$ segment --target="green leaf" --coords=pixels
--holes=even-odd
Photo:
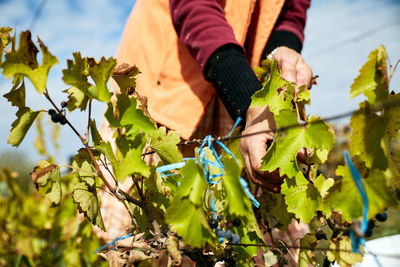
[[[42,64],[39,66],[37,59],[38,50],[31,39],[31,34],[28,30],[24,32],[21,32],[19,42],[18,49],[7,54],[6,53],[5,60],[1,66],[4,75],[8,79],[17,74],[25,76],[29,78],[37,91],[41,94],[46,90],[47,79],[50,68],[57,64],[58,62],[57,58],[50,53],[47,48],[39,38],[38,41],[43,57]]]
[[[360,109],[353,114],[350,125],[353,129],[350,141],[350,152],[352,156],[356,155],[365,162],[366,167],[371,168],[376,168],[384,170],[388,167],[388,162],[382,147],[382,140],[386,132],[387,122],[381,117],[375,114],[369,107],[367,102],[360,103]]]
[[[359,72],[360,72],[359,76],[356,78],[351,86],[351,99],[358,95],[362,93],[367,97],[370,104],[374,104],[378,102],[385,102],[388,97],[388,87],[387,62],[387,53],[385,48],[382,45],[370,53],[368,57],[368,61],[363,65]]]
[[[245,192],[239,180],[240,170],[235,160],[230,158],[225,158],[223,162],[225,174],[222,178],[223,191],[225,195],[225,199],[224,210],[227,211],[231,218],[239,218],[242,222],[242,227],[235,228],[241,238],[241,242],[251,244],[263,243],[262,235],[260,230],[252,208],[252,204],[249,198]],[[245,257],[252,257],[256,255],[259,248],[250,246],[246,247],[235,246],[234,251],[238,253],[238,258]]]
[[[130,140],[124,137],[120,137],[116,139],[117,151],[115,155],[109,142],[103,142],[96,146],[95,145],[96,150],[105,155],[112,165],[115,177],[120,181],[124,180],[129,176],[133,174],[138,174],[147,177],[150,175],[150,167],[146,165],[142,158],[142,151],[146,143],[146,140],[143,136],[139,135],[133,140]]]
[[[225,174],[222,179],[223,186],[225,194],[226,203],[226,207],[228,212],[233,215],[240,216],[247,216],[250,212],[252,214],[251,203],[242,186],[239,179],[240,174],[240,170],[235,160],[227,158],[223,162],[225,170]]]
[[[207,183],[203,173],[196,164],[194,160],[189,160],[181,170],[182,179],[180,180],[181,184],[179,185],[177,193],[175,197],[183,198],[187,197],[191,203],[197,207],[202,207],[204,196],[205,191],[207,188]]]
[[[139,69],[135,65],[131,66],[125,63],[120,65],[113,71],[112,77],[118,85],[120,89],[121,94],[125,94],[128,95],[135,90],[136,86],[136,75],[140,73]]]
[[[302,249],[304,250],[300,250],[299,261],[299,267],[307,267],[311,265],[315,266],[316,261],[315,263],[314,255],[313,251],[308,249]],[[315,235],[309,233],[304,236],[304,237],[300,239],[300,247],[304,247],[308,248],[313,247],[317,240],[316,239]]]
[[[334,142],[334,134],[332,133],[328,124],[322,121],[315,123],[310,118],[310,123],[305,128],[301,127],[294,127],[278,133],[275,140],[262,160],[262,166],[261,170],[272,172],[279,168],[281,176],[286,175],[290,177],[296,176],[299,170],[296,157],[299,150],[304,147],[314,149],[321,149],[330,150],[330,149]],[[279,128],[292,125],[296,125],[297,119],[295,111],[285,110],[281,110],[280,114],[275,116],[275,120]]]
[[[172,202],[170,206],[167,210],[166,217],[166,222],[170,224],[171,231],[176,231],[179,236],[181,236],[185,243],[191,246],[200,248],[205,247],[206,243],[212,244],[216,242],[215,236],[212,232],[209,226],[202,207],[197,207],[187,198],[175,197]]]
[[[163,164],[168,164],[180,162],[182,160],[182,156],[177,146],[177,145],[181,140],[180,135],[176,132],[171,130],[166,133],[167,131],[165,127],[161,127],[156,131],[150,133],[151,141],[150,146],[157,154],[160,158]]]
[[[106,230],[103,222],[99,204],[97,196],[96,187],[94,186],[90,186],[85,182],[80,182],[75,184],[72,196],[74,203],[78,204],[78,209],[80,213],[83,213],[86,218],[93,224],[97,226],[104,231]]]
[[[156,130],[156,128],[154,122],[152,122],[150,118],[144,114],[143,110],[137,107],[137,101],[134,97],[130,98],[130,103],[131,103],[129,107],[121,116],[120,122],[122,126],[130,126],[136,129],[141,130],[145,132],[151,132]]]
[[[111,127],[116,128],[120,127],[121,126],[119,122],[115,117],[114,114],[114,110],[112,102],[110,102],[107,104],[107,108],[105,114],[106,115],[104,115],[108,122]]]
[[[76,108],[80,108],[81,111],[85,110],[87,106],[88,100],[89,102],[89,97],[82,92],[81,90],[76,87],[71,87],[66,90],[62,92],[68,93],[68,96],[67,107],[70,112],[76,109]]]
[[[330,178],[327,178],[327,179],[321,174],[317,177],[315,185],[318,191],[322,198],[323,199],[327,196],[329,189],[333,186],[335,182],[334,179]]]
[[[300,219],[301,222],[308,223],[316,216],[316,212],[321,207],[322,199],[318,191],[304,176],[302,172],[298,172],[296,176],[292,178],[286,178],[283,183],[281,187],[281,193],[285,195],[285,201],[288,207],[287,210],[290,212],[295,214],[296,218]]]
[[[400,93],[397,93],[397,94],[389,96],[389,102],[394,104],[388,108],[385,108],[384,117],[387,122],[388,122],[387,129],[387,134],[390,139],[395,138],[397,135],[399,131],[400,127]]]
[[[325,206],[341,212],[343,220],[349,222],[353,219],[361,218],[363,209],[362,199],[355,185],[348,167],[342,166],[338,166],[335,174],[344,178],[335,183],[330,189],[325,201]],[[369,204],[368,218],[373,218],[378,213],[391,206],[396,205],[396,201],[391,190],[386,187],[386,182],[382,172],[377,169],[373,169],[369,174],[368,178],[363,179]]]
[[[110,57],[107,61],[104,57],[98,62],[92,58],[82,58],[80,51],[73,54],[75,60],[67,60],[67,69],[63,69],[63,81],[67,84],[77,88],[90,98],[93,98],[103,102],[109,102],[111,98],[111,94],[107,88],[106,84],[111,75],[112,71],[116,64],[116,60]],[[94,86],[88,82],[89,75],[92,78],[96,86]]]
[[[12,32],[12,28],[8,27],[0,27],[0,64],[2,63],[3,53],[5,47],[10,43],[11,39],[10,33]]]
[[[103,102],[109,102],[111,97],[111,93],[107,87],[107,83],[117,63],[115,59],[111,57],[107,60],[103,56],[98,63],[94,58],[88,58],[89,73],[94,82],[96,86],[96,90],[89,89],[90,94],[95,98]]]
[[[96,170],[94,166],[93,162],[89,154],[85,148],[83,148],[78,151],[78,153],[73,157],[72,162],[72,167],[74,167],[74,173],[75,171],[80,182],[84,182],[89,186],[91,187],[96,186],[96,176],[97,178]]]
[[[101,135],[100,135],[96,126],[96,122],[95,119],[91,119],[90,124],[90,130],[92,138],[93,145],[96,146],[100,144],[103,141]]]
[[[385,177],[387,181],[388,186],[390,186],[394,188],[396,188],[400,187],[400,178],[399,180],[400,174],[400,137],[397,137],[397,145],[393,145],[393,148],[391,148],[389,160],[389,167],[388,169],[385,173]]]
[[[6,94],[2,95],[10,102],[11,102],[12,106],[15,106],[21,109],[25,107],[25,91],[26,93],[24,81],[21,76],[13,79],[13,86],[10,92]]]
[[[19,109],[16,114],[17,118],[12,124],[12,128],[9,135],[8,139],[8,143],[12,144],[13,146],[17,146],[21,143],[29,129],[38,115],[40,113],[37,111],[33,112],[30,108],[26,107],[25,108]]]
[[[278,68],[277,61],[273,61],[271,68],[271,72],[268,81],[264,84],[263,88],[255,93],[252,97],[252,101],[250,107],[264,106],[268,104],[270,111],[277,115],[280,113],[280,110],[293,108],[292,104],[294,87],[293,83],[287,81],[281,78]]]
[[[48,163],[47,161],[39,161],[37,166],[36,166],[31,174],[31,178],[39,192],[46,196],[48,200],[52,202],[52,205],[58,205],[61,201],[62,193],[60,181],[61,181],[60,173],[58,165]]]

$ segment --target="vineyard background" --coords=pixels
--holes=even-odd
[[[329,16],[320,15],[336,8],[327,4],[316,3],[310,10],[310,18],[307,28],[306,34],[308,38],[305,44],[304,56],[320,77],[318,86],[312,90],[312,113],[317,113],[324,116],[340,113],[354,108],[353,103],[358,103],[359,99],[352,101],[348,100],[349,86],[369,51],[375,48],[381,43],[385,44],[391,58],[396,60],[400,46],[400,40],[395,39],[400,34],[399,27],[400,21],[394,14],[400,10],[400,5],[395,1],[388,1],[379,7],[375,6],[378,1],[366,1],[354,7],[354,2],[340,1],[344,5],[349,6],[349,10],[340,9],[341,16],[350,18],[355,21],[337,21],[338,14],[330,11]],[[0,19],[0,25],[16,25],[18,30],[34,25],[33,34],[41,37],[59,58],[61,63],[53,72],[65,67],[65,57],[71,57],[72,51],[79,50],[86,56],[98,57],[102,55],[113,55],[118,42],[124,20],[132,3],[127,3],[124,11],[120,7],[113,10],[115,16],[121,16],[118,23],[112,24],[106,31],[113,33],[104,40],[99,40],[99,45],[91,45],[90,49],[76,41],[81,38],[71,37],[76,29],[90,32],[94,35],[93,29],[97,26],[93,24],[86,24],[78,18],[83,17],[86,8],[91,9],[91,15],[95,16],[101,13],[103,8],[107,9],[109,3],[102,2],[94,9],[85,2],[79,4],[73,1],[58,3],[43,1],[44,5],[41,16],[36,15],[37,20],[32,20],[25,23],[20,20],[2,22],[5,16]],[[6,166],[19,173],[19,183],[23,191],[34,199],[36,194],[27,184],[27,174],[32,168],[38,157],[32,145],[36,137],[34,131],[28,135],[23,145],[16,151],[11,150],[9,145],[5,144],[9,129],[3,126],[0,133],[1,145],[0,167]],[[67,7],[79,25],[75,29],[70,25],[69,32],[60,33],[61,29],[46,34],[46,26],[57,17],[55,11],[63,9],[60,3],[67,3]],[[76,151],[67,151],[72,147],[78,147],[78,142],[71,144],[74,140],[64,141],[69,134],[68,130],[61,130],[59,140],[59,150],[51,148],[50,155],[56,152],[56,160],[62,162],[68,161],[68,156]],[[398,223],[400,215],[393,210],[388,210],[389,220],[383,227],[376,227],[374,237],[397,233],[400,231]],[[60,102],[66,95],[55,93],[64,89],[65,85],[56,84],[50,77],[49,85],[50,91],[56,95],[55,99]],[[375,18],[374,25],[363,24],[360,19],[366,14],[372,17],[372,10],[382,17],[382,21]],[[22,1],[0,1],[0,7],[2,15],[13,5],[23,4]],[[343,32],[343,27],[349,27],[349,22],[363,26],[356,29],[354,35],[336,33],[334,31]],[[0,103],[0,111],[4,114],[16,112],[7,105],[3,105],[6,99],[1,98]],[[331,26],[327,21],[336,20],[334,27],[326,26],[330,33],[315,30],[316,24],[320,28],[324,23]],[[97,121],[100,121],[105,107],[100,105],[94,108]],[[399,75],[395,75],[390,88],[398,91],[399,86]],[[73,47],[62,40],[64,38],[75,41]],[[1,78],[0,83],[1,88],[8,86],[8,82]],[[346,124],[348,120],[343,120],[336,124],[339,128]],[[10,125],[12,120],[4,122],[4,115],[0,125]],[[330,41],[332,36],[340,36],[341,40]],[[26,6],[36,8],[30,2],[26,2]],[[45,123],[44,129],[49,129],[49,124]],[[358,53],[351,53],[352,49],[356,49]],[[82,44],[86,43],[87,39],[83,39]],[[31,10],[32,18],[36,17]],[[93,47],[101,47],[95,51]],[[63,53],[59,53],[56,49],[60,49]],[[52,13],[46,17],[46,12]],[[33,98],[35,93],[31,90]],[[322,24],[322,16],[325,20]],[[50,143],[46,147],[52,147]],[[67,241],[63,239],[60,243]],[[63,44],[58,46],[58,42]]]

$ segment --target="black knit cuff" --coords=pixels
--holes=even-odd
[[[280,31],[276,31],[272,32],[262,54],[262,59],[266,59],[267,56],[276,48],[280,46],[285,46],[294,50],[300,53],[302,48],[302,43],[298,37],[297,36],[297,35],[289,31],[282,30]]]
[[[219,48],[210,58],[207,62],[204,72],[205,78],[214,85],[217,93],[233,120],[235,120],[240,116],[245,121],[246,112],[251,102],[251,97],[254,93],[262,88],[262,86],[251,68],[247,59],[240,47],[230,45]]]

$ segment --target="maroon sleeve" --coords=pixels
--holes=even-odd
[[[210,56],[219,48],[225,45],[230,44],[240,45],[235,38],[233,30],[226,20],[224,12],[221,6],[220,1],[216,0],[169,0],[172,21],[179,38],[188,49],[191,54],[198,63],[203,72],[206,63]]]
[[[282,31],[282,30],[291,32],[295,34],[303,44],[304,38],[304,31],[306,20],[306,16],[307,18],[306,12],[310,5],[310,0],[287,0],[284,5],[279,17],[274,27],[274,31]]]

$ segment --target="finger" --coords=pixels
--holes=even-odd
[[[296,84],[298,87],[306,84],[307,88],[311,88],[312,82],[312,76],[313,76],[311,67],[306,63],[304,61],[301,57],[297,64],[296,69]]]
[[[245,166],[246,164],[246,170],[249,176],[253,182],[254,183],[261,186],[266,189],[273,192],[279,192],[280,190],[280,185],[278,185],[272,184],[268,182],[268,178],[264,176],[262,176],[256,173],[251,167],[250,161],[248,155],[244,156]]]
[[[287,58],[286,60],[286,58],[280,61],[281,72],[281,75],[284,79],[288,81],[295,82],[296,84],[296,60],[291,59]]]

